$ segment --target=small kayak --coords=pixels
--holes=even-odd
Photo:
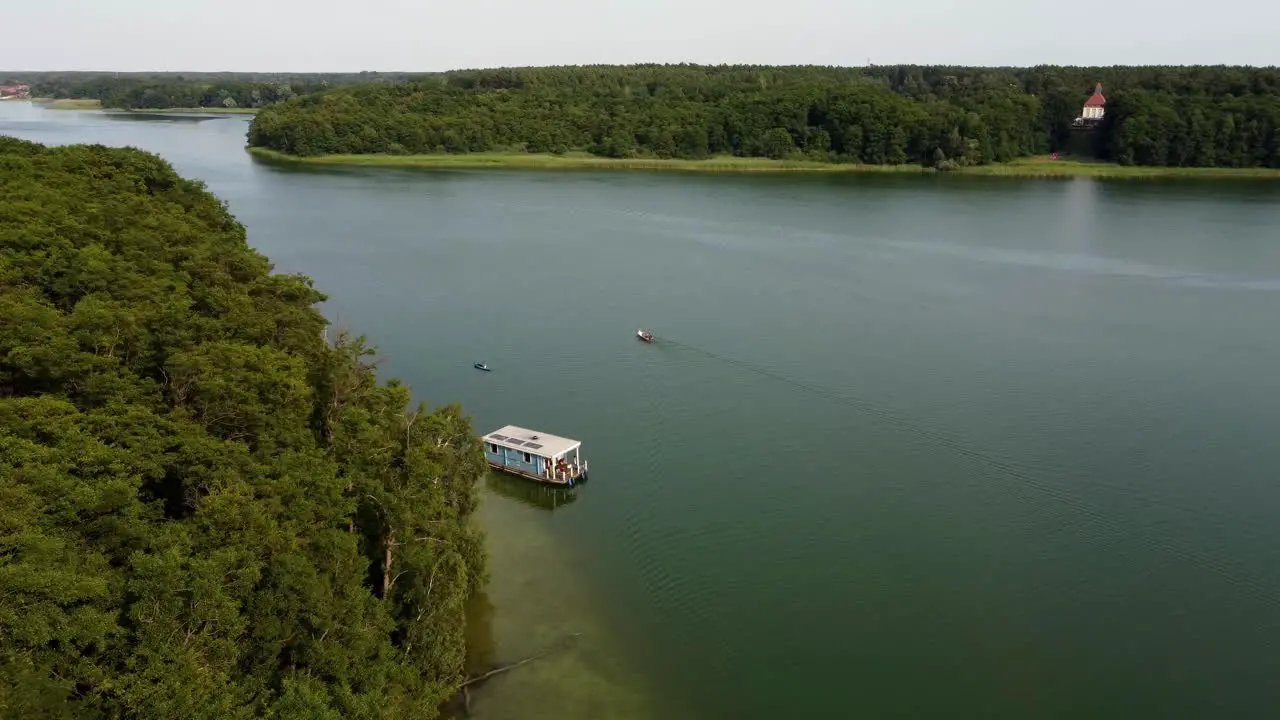
[[[472,366],[476,369],[484,371],[490,371],[491,369],[485,363],[477,362]]]

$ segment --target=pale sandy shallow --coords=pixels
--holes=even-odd
[[[472,643],[484,655],[484,646],[492,644],[491,661],[500,664],[515,661],[567,641],[563,649],[492,679],[471,696],[471,717],[480,720],[538,720],[542,718],[562,720],[613,718],[623,720],[654,717],[643,680],[624,663],[624,654],[596,612],[596,600],[573,566],[572,555],[556,541],[546,525],[554,519],[548,512],[484,490],[477,518],[487,533],[491,575],[487,590],[473,621]],[[486,614],[492,621],[483,623]]]

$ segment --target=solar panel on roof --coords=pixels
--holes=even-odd
[[[526,442],[524,446],[534,449],[542,449],[543,445],[531,442]]]
[[[505,441],[512,445],[519,446],[524,445],[523,441],[515,439],[509,439]]]
[[[499,440],[504,441],[508,439],[506,436],[500,434],[494,433],[487,437],[495,440]]]

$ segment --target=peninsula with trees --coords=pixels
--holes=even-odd
[[[260,109],[292,98],[347,84],[392,82],[418,76],[401,73],[269,73],[195,72],[176,73],[158,72],[116,73],[96,71],[46,72],[8,73],[20,78],[30,97],[51,107],[65,109],[100,109],[143,112],[255,113]]]
[[[1280,69],[1243,67],[1076,67],[984,68],[919,66],[819,67],[636,65],[466,70],[378,83],[349,84],[294,97],[260,111],[249,127],[249,150],[264,158],[302,162],[413,166],[632,167],[725,170],[935,170],[993,174],[1228,175],[1280,177]],[[1092,97],[1106,87],[1105,107]]]
[[[465,684],[465,604],[486,578],[482,538],[471,519],[485,462],[478,440],[459,408],[411,406],[408,388],[376,377],[370,350],[358,339],[330,329],[315,305],[325,298],[306,277],[279,274],[247,244],[245,230],[201,183],[182,178],[162,159],[139,150],[86,146],[48,147],[0,136],[0,598],[0,716],[7,718],[428,718]]]

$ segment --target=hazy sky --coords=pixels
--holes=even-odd
[[[1209,3],[1178,0],[877,0],[359,0],[7,0],[0,14],[0,70],[93,69],[129,71],[142,70],[333,71],[378,70],[431,71],[458,68],[522,65],[665,62],[862,65],[904,63],[990,65],[1077,64],[1280,64],[1280,0],[1219,0]]]

